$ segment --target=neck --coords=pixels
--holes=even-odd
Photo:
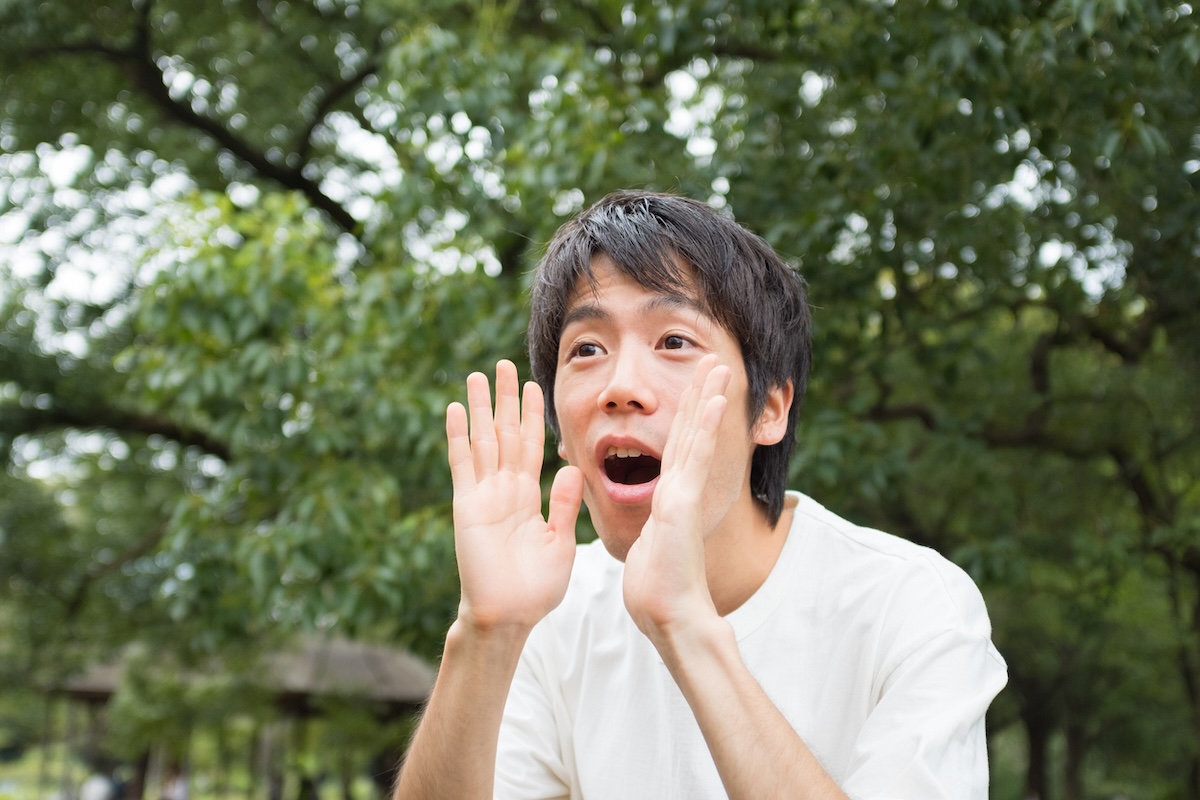
[[[748,508],[742,510],[723,530],[709,537],[705,544],[705,556],[709,590],[718,613],[724,616],[739,608],[759,589],[774,567],[785,542],[791,525],[795,503],[788,500],[777,523],[771,526],[760,506],[751,499]]]

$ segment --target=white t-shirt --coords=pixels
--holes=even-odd
[[[842,789],[856,800],[986,800],[988,779],[984,713],[1008,678],[1005,663],[990,641],[990,625],[980,592],[962,570],[928,548],[846,522],[803,495],[788,493],[788,506],[795,504],[793,522],[776,566],[756,594],[726,618],[734,628],[743,659],[761,686]],[[652,645],[632,623],[622,599],[622,565],[596,542],[579,548],[565,601],[535,628],[526,644],[506,705],[499,743],[495,797],[508,799],[563,798],[594,800],[700,800],[727,796],[691,710]]]

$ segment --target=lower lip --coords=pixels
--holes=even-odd
[[[659,479],[658,476],[648,482],[640,484],[620,484],[609,479],[605,476],[603,480],[606,492],[610,499],[615,503],[627,505],[648,504],[652,498]]]

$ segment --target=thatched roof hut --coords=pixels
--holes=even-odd
[[[310,637],[298,638],[291,646],[265,654],[246,678],[274,695],[287,713],[306,715],[314,712],[315,702],[321,698],[336,697],[358,699],[376,704],[396,715],[421,707],[431,691],[436,673],[430,665],[405,650],[337,637]],[[105,703],[116,691],[125,673],[125,660],[93,665],[54,689],[54,693],[89,704]]]

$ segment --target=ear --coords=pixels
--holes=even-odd
[[[567,460],[564,443],[559,439],[557,446],[557,453],[559,457],[565,461]]]
[[[776,386],[769,391],[762,410],[752,429],[752,439],[755,444],[767,446],[776,444],[782,440],[787,431],[788,417],[794,397],[794,387],[790,379],[782,386]]]

